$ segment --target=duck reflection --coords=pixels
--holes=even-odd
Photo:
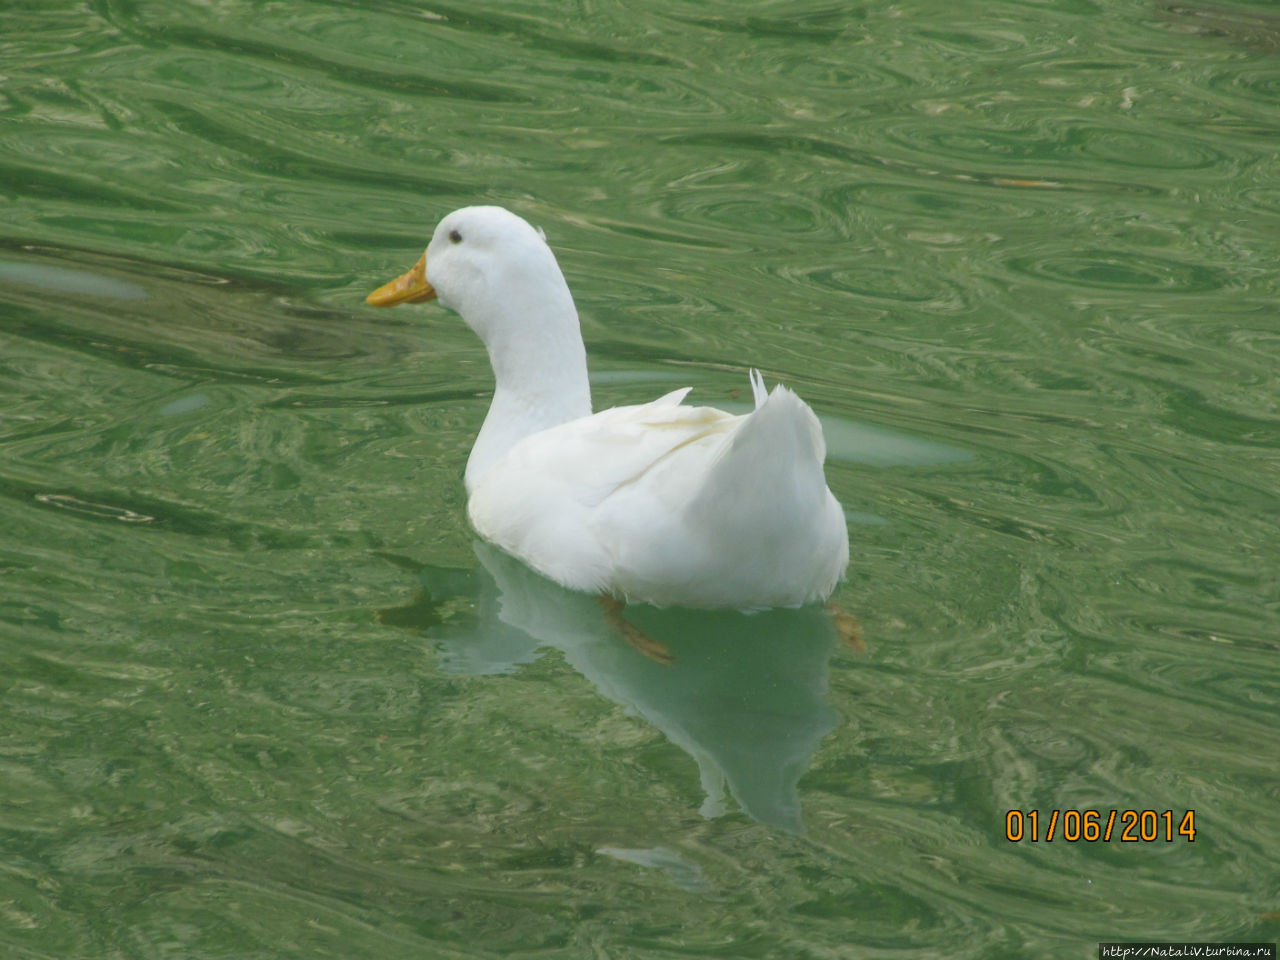
[[[726,813],[730,794],[744,812],[764,824],[794,832],[804,831],[797,786],[822,738],[837,724],[837,713],[825,703],[828,662],[838,638],[831,614],[822,609],[776,610],[751,614],[632,606],[620,609],[591,596],[563,589],[492,546],[477,541],[474,548],[481,566],[471,572],[428,567],[417,569],[422,592],[412,605],[381,612],[383,623],[423,628],[439,645],[443,670],[458,674],[508,673],[538,657],[543,647],[555,647],[604,696],[648,721],[696,760],[706,798],[699,811],[708,818]]]

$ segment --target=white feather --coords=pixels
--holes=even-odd
[[[752,368],[749,373],[755,408],[762,406],[768,394],[764,382],[763,377],[758,369]]]
[[[825,446],[817,417],[799,397],[781,385],[768,394],[758,369],[748,375],[756,408],[744,417],[682,403],[690,388],[674,391],[650,403],[591,413],[584,351],[573,301],[542,233],[502,208],[476,207],[456,211],[442,220],[427,251],[427,277],[444,304],[457,310],[486,343],[497,382],[493,403],[467,465],[468,516],[479,534],[564,586],[658,604],[751,610],[821,601],[830,595],[848,563],[848,541],[843,512],[826,485],[823,469]]]

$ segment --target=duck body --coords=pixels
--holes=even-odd
[[[757,371],[750,375],[756,409],[744,416],[682,403],[690,387],[645,404],[592,412],[584,349],[575,307],[555,259],[540,232],[501,207],[468,207],[442,219],[422,260],[408,273],[370,295],[369,303],[384,305],[435,298],[457,311],[486,344],[496,378],[495,396],[467,464],[468,517],[478,534],[563,586],[663,606],[749,610],[798,606],[828,598],[848,563],[848,537],[842,509],[825,484],[825,445],[817,416],[795,393],[780,385],[768,394]]]

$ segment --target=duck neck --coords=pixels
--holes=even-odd
[[[517,443],[531,434],[592,414],[585,350],[576,313],[566,288],[564,298],[531,310],[518,324],[519,338],[510,338],[511,324],[502,324],[508,336],[490,338],[482,327],[479,331],[486,344],[496,382],[493,400],[467,462],[465,478],[468,491],[473,489],[483,475]]]

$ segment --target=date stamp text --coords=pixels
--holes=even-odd
[[[1011,842],[1051,842],[1059,840],[1071,843],[1118,842],[1149,843],[1160,841],[1170,843],[1180,840],[1194,843],[1196,830],[1194,809],[1176,813],[1172,810],[1134,809],[1102,811],[1098,810],[1009,810],[1005,817],[1006,839]]]

